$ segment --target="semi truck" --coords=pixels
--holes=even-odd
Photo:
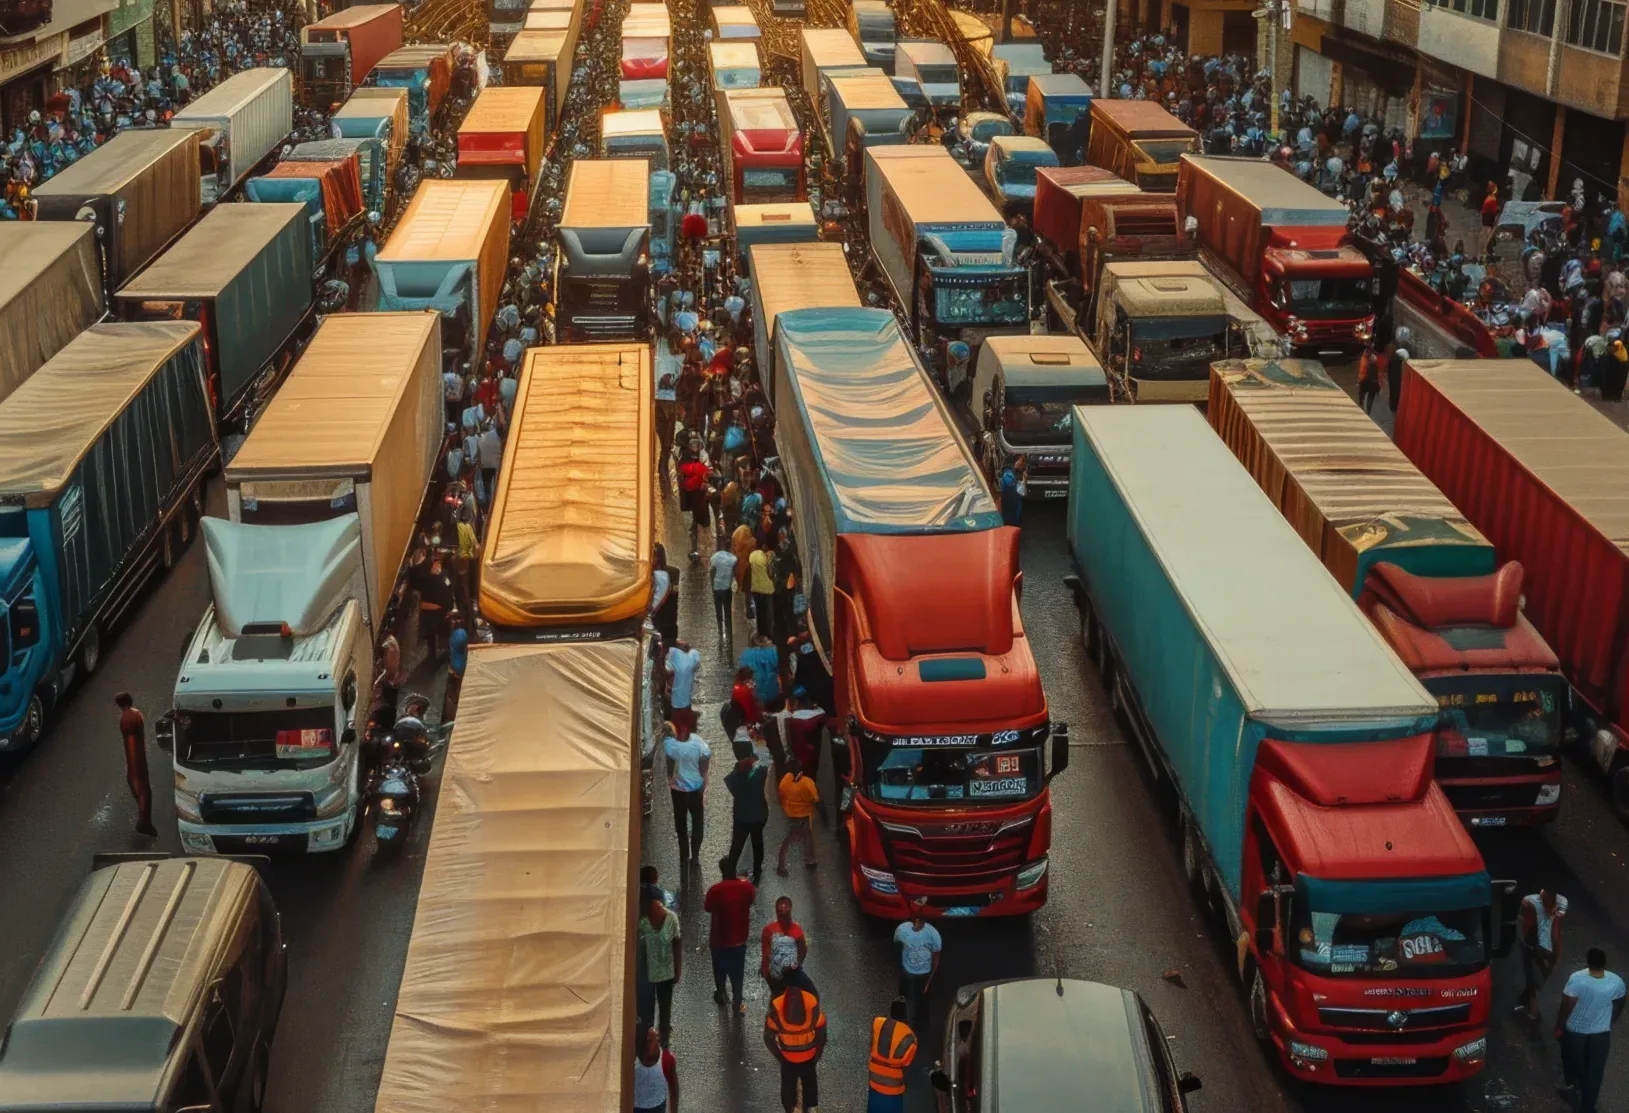
[[[113,314],[126,321],[193,320],[203,328],[204,371],[216,417],[223,427],[246,430],[288,369],[296,343],[313,310],[316,292],[310,228],[305,205],[296,203],[246,203],[217,206],[142,273],[121,288],[110,305]]]
[[[542,87],[496,86],[482,90],[460,124],[457,135],[458,157],[455,177],[468,180],[499,180],[506,183],[511,192],[511,221],[520,222],[527,218],[532,194],[537,186],[546,141],[547,99]]]
[[[825,91],[822,86],[823,78],[834,74],[863,72],[875,64],[850,35],[837,28],[804,28],[799,30],[801,82],[811,104],[819,115]],[[893,48],[891,42],[888,49],[889,65],[891,69]]]
[[[985,195],[944,148],[933,144],[869,148],[865,156],[866,217],[872,251],[919,343],[935,345],[958,339],[976,345],[985,335],[1028,331],[1030,316],[1030,272],[1016,261],[1016,235]]]
[[[516,86],[536,86],[543,89],[548,106],[547,135],[554,135],[570,84],[571,62],[581,18],[568,33],[523,31],[515,36],[503,57],[502,68],[506,84]]]
[[[774,325],[780,314],[796,309],[837,308],[861,308],[861,302],[842,245],[834,243],[757,245],[748,249],[755,362],[772,407],[777,378],[774,372],[776,350]]]
[[[16,221],[0,224],[0,402],[65,346],[103,315],[104,302],[94,226],[83,222]]]
[[[886,74],[893,75],[898,29],[892,8],[881,0],[854,0],[850,5],[847,20],[848,34],[863,54],[864,64],[882,69]]]
[[[905,917],[920,897],[933,917],[1024,915],[1046,901],[1051,818],[1050,780],[1067,765],[1067,731],[1052,732],[1047,700],[1018,609],[1018,529],[1003,524],[997,504],[951,416],[893,315],[879,308],[820,308],[783,311],[774,319],[776,438],[804,575],[812,642],[833,679],[833,736],[848,759],[833,759],[843,781],[851,886],[866,914]],[[1044,767],[1050,737],[1051,769]]]
[[[937,41],[907,40],[896,42],[895,64],[892,77],[916,83],[935,114],[955,112],[961,103],[960,69],[954,53],[949,46]]]
[[[201,512],[206,475],[221,453],[203,371],[202,330],[193,322],[96,324],[85,330],[0,403],[0,582],[4,584],[6,668],[0,687],[0,750],[33,746],[76,677],[96,672],[106,639],[154,575],[172,567],[193,535]]]
[[[887,76],[876,70],[840,70],[821,74],[820,120],[828,151],[833,159],[842,159],[850,187],[863,195],[864,181],[863,151],[873,146],[906,144],[913,114]]]
[[[196,132],[179,129],[128,129],[32,189],[37,219],[44,221],[85,221],[95,226],[104,298],[108,298],[196,220],[201,210],[199,141]]]
[[[440,319],[435,313],[334,314],[325,319],[286,382],[225,470],[228,518],[203,520],[212,601],[185,647],[162,734],[172,751],[177,819],[182,846],[190,854],[229,854],[272,850],[327,852],[343,849],[357,829],[366,791],[362,752],[374,697],[378,646],[392,625],[388,618],[443,439]]]
[[[327,139],[297,144],[288,152],[288,161],[299,164],[314,165],[338,162],[351,162],[355,164],[365,209],[390,217],[395,207],[396,193],[387,171],[388,145],[376,139]]]
[[[1022,109],[1024,134],[1045,140],[1058,155],[1064,165],[1077,166],[1086,155],[1087,137],[1080,134],[1077,124],[1084,118],[1090,126],[1093,99],[1090,89],[1078,75],[1072,73],[1032,74],[1028,81],[1025,101]],[[1135,181],[1115,169],[1117,176]]]
[[[273,155],[293,130],[293,84],[291,72],[281,67],[255,67],[231,75],[202,96],[175,110],[170,127],[193,129],[200,133],[200,194],[203,205],[211,205],[227,197]]]
[[[432,179],[421,181],[400,221],[373,261],[379,287],[378,308],[387,311],[433,309],[442,314],[442,342],[473,359],[485,350],[486,334],[495,313],[508,261],[511,202],[508,182]]]
[[[1363,345],[1372,336],[1379,283],[1368,257],[1353,245],[1347,229],[1351,209],[1274,164],[1258,159],[1183,155],[1178,169],[1176,202],[1185,227],[1191,224],[1201,257],[1248,304],[1298,348],[1351,348]]]
[[[650,264],[649,163],[643,159],[574,159],[568,175],[565,200],[557,230],[559,245],[554,286],[557,308],[557,324],[562,342],[636,339],[645,336],[649,323]]]
[[[1513,940],[1514,882],[1492,882],[1479,853],[1432,775],[1438,706],[1193,408],[1100,406],[1075,409],[1067,533],[1075,574],[1066,580],[1080,610],[1082,637],[1123,726],[1176,806],[1183,869],[1205,906],[1217,912],[1235,949],[1253,1031],[1294,1079],[1339,1085],[1388,1086],[1454,1082],[1476,1075],[1485,1063],[1492,990],[1488,959]]]
[[[410,133],[409,91],[398,88],[364,87],[355,90],[347,100],[330,114],[329,127],[335,138],[370,140],[381,144],[385,152],[385,172],[393,182]]]
[[[428,134],[450,89],[453,69],[455,64],[454,47],[447,43],[426,43],[400,47],[381,59],[372,72],[372,82],[380,88],[405,88],[409,95],[409,122],[413,134]]]
[[[360,173],[360,160],[355,154],[339,159],[305,161],[285,160],[273,167],[266,174],[249,179],[244,186],[245,200],[256,203],[296,203],[304,205],[316,275],[325,276],[344,245],[356,241],[369,208]]]
[[[1090,131],[1086,160],[1089,164],[1107,169],[1148,192],[1174,193],[1176,189],[1179,164],[1182,154],[1200,152],[1199,136],[1194,131],[1158,104],[1148,101],[1096,98],[1090,104]]]
[[[618,104],[624,109],[647,109],[665,107],[668,103],[668,81],[672,36],[671,19],[664,3],[632,3],[621,24],[621,77],[618,89]]]
[[[1498,563],[1493,547],[1315,361],[1249,361],[1218,362],[1212,370],[1208,418],[1215,429],[1341,586],[1348,590],[1393,652],[1409,667],[1442,708],[1435,760],[1435,779],[1468,826],[1531,826],[1555,820],[1563,789],[1560,750],[1569,692],[1557,657],[1521,611],[1524,571],[1520,562]]]
[[[1103,169],[1089,166],[1044,167],[1037,168],[1032,222],[1037,250],[1047,262],[1053,278],[1079,280],[1084,205],[1087,200],[1102,197],[1137,199],[1142,190]],[[1174,207],[1164,203],[1171,213],[1169,220],[1174,235]],[[1143,226],[1139,223],[1134,235],[1141,236]]]
[[[716,94],[723,168],[729,184],[729,200],[733,203],[781,203],[807,200],[803,137],[784,90],[778,87],[728,90]]]
[[[363,4],[341,9],[301,29],[299,101],[306,107],[329,111],[347,99],[354,88],[363,85],[375,65],[404,43],[403,7],[399,4]]]
[[[1523,612],[1556,654],[1574,695],[1567,735],[1608,780],[1614,810],[1629,819],[1629,649],[1629,534],[1620,511],[1623,475],[1629,474],[1629,433],[1527,359],[1411,361],[1405,368],[1395,433],[1398,447],[1491,541],[1499,560],[1520,561],[1525,570]]]

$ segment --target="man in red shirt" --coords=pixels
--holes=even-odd
[[[133,699],[129,693],[121,692],[115,695],[115,701],[120,710],[119,728],[125,752],[128,785],[136,801],[138,809],[137,833],[153,838],[158,834],[151,819],[152,791],[145,747],[145,722],[143,714],[133,706]]]
[[[711,915],[710,946],[715,984],[714,1001],[726,1005],[725,984],[728,979],[736,1012],[743,1015],[747,1012],[743,997],[744,961],[750,926],[751,907],[756,895],[756,889],[744,874],[737,874],[733,858],[723,858],[719,863],[722,879],[709,888],[704,898],[704,909]]]

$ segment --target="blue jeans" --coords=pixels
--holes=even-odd
[[[904,1113],[904,1094],[884,1095],[868,1088],[868,1102],[866,1108],[866,1113]]]

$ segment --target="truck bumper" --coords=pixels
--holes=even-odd
[[[1328,1032],[1301,1032],[1287,1026],[1275,1027],[1273,1040],[1285,1070],[1297,1079],[1324,1084],[1358,1086],[1411,1086],[1454,1083],[1473,1077],[1481,1071],[1486,1059],[1485,1030],[1463,1029],[1439,1039],[1407,1044],[1354,1044]]]
[[[1027,501],[1047,501],[1068,499],[1069,481],[1067,473],[1060,475],[1049,474],[1037,475],[1032,473],[1027,480]]]
[[[1561,772],[1559,764],[1552,767],[1553,775],[1537,778],[1475,778],[1453,777],[1439,778],[1439,784],[1465,825],[1473,829],[1492,827],[1533,827],[1553,822],[1559,815],[1561,791]]]
[[[298,824],[200,824],[178,819],[181,843],[186,853],[203,855],[224,854],[263,854],[273,852],[318,853],[340,850],[348,844],[354,823],[359,821],[359,809],[353,809],[333,818]]]
[[[863,912],[872,916],[908,920],[916,899],[925,897],[927,918],[955,918],[1021,916],[1040,910],[1047,901],[1049,872],[1047,858],[1028,865],[1021,873],[1038,868],[1042,871],[1037,882],[1021,889],[1017,887],[1017,874],[1003,879],[995,886],[972,889],[954,885],[930,886],[899,880],[892,873],[854,861],[850,882]]]

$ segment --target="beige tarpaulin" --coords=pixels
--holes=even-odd
[[[303,203],[224,204],[214,208],[168,250],[115,294],[116,313],[120,299],[207,299],[217,297],[279,237],[291,222],[299,221],[304,228],[306,207]]]
[[[103,310],[100,268],[95,244],[94,227],[88,222],[13,222],[0,225],[0,401],[6,397],[72,339],[98,319]]]
[[[382,1113],[626,1113],[630,1103],[635,869],[640,817],[635,753],[641,642],[618,640],[541,646],[480,645],[471,648],[442,783],[375,1111]]]
[[[538,347],[528,351],[504,456],[480,576],[480,610],[495,625],[518,627],[617,622],[641,616],[649,604],[654,526],[654,449],[651,354],[649,345],[624,343]]]
[[[109,425],[177,351],[200,335],[201,326],[191,322],[94,325],[62,350],[0,405],[0,493],[51,497],[66,483],[81,459]]]

